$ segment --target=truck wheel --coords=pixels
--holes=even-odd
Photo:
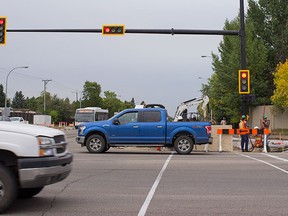
[[[30,198],[41,192],[44,187],[39,187],[35,188],[20,188],[19,191],[18,197],[21,198]]]
[[[194,144],[192,139],[188,136],[182,135],[183,136],[179,136],[176,140],[175,138],[174,145],[174,149],[175,149],[177,153],[182,154],[188,154],[193,150]]]
[[[92,135],[87,139],[86,146],[87,150],[91,153],[101,153],[105,151],[106,149],[106,143],[103,137],[99,135],[95,134],[93,135]]]
[[[8,209],[16,199],[17,198],[18,188],[15,175],[13,173],[10,169],[1,164],[0,165],[0,213],[1,213]]]

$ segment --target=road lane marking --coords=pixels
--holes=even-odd
[[[273,158],[279,160],[286,162],[288,162],[288,160],[284,158],[279,157],[277,156],[264,153],[262,153],[262,154]]]
[[[167,168],[168,164],[172,157],[174,153],[173,151],[170,156],[167,159],[161,170],[156,179],[145,200],[145,201],[142,206],[138,214],[138,216],[143,216],[145,215],[149,205],[153,197],[159,183],[166,168]]]
[[[246,155],[242,154],[238,154],[244,157],[251,158],[249,159],[255,160],[259,162],[261,162],[270,166],[283,172],[287,174],[288,174],[288,171],[285,170],[272,164],[262,160]]]

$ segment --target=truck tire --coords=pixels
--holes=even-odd
[[[100,153],[105,152],[106,148],[106,143],[103,137],[99,135],[95,134],[93,135],[92,135],[87,139],[86,146],[87,150],[91,153]]]
[[[182,154],[188,154],[192,151],[194,147],[194,143],[192,139],[188,136],[184,135],[183,135],[179,136],[179,137],[175,139],[174,144],[174,148],[177,153]]]
[[[17,197],[18,192],[18,188],[17,184],[16,177],[13,172],[2,164],[0,164],[0,213],[1,213],[8,209],[16,199]]]
[[[20,188],[19,190],[18,197],[21,198],[30,198],[41,192],[44,187],[43,185],[43,187],[31,188]]]

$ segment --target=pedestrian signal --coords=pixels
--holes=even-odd
[[[0,17],[0,45],[5,45],[6,43],[6,17]]]
[[[115,36],[124,35],[125,33],[125,26],[123,25],[116,25],[112,24],[114,25],[103,25],[102,28],[102,35],[106,35]]]
[[[250,71],[248,70],[239,70],[239,94],[249,94],[250,92]]]

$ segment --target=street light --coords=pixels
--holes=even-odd
[[[2,116],[8,117],[9,115],[7,108],[7,94],[8,90],[7,92],[8,82],[8,78],[11,73],[15,70],[21,68],[26,68],[27,70],[28,66],[22,66],[20,67],[16,67],[9,71],[9,73],[7,75],[6,79],[5,94],[5,102],[4,113],[3,111]]]
[[[203,55],[200,57],[205,58],[212,58],[213,60],[213,57],[211,56]]]
[[[198,79],[204,79],[208,80],[209,78],[202,77],[198,77]]]

